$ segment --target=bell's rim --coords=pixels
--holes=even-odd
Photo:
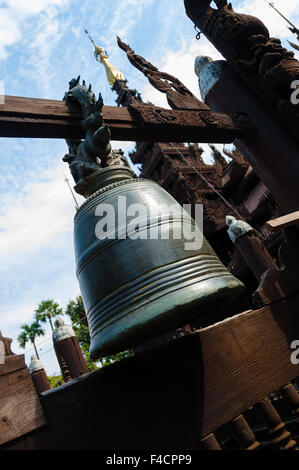
[[[100,331],[91,338],[90,354],[93,359],[98,359],[106,355],[118,353],[140,345],[147,341],[182,327],[189,322],[200,318],[209,313],[210,310],[221,301],[222,305],[229,304],[233,298],[237,297],[244,291],[245,287],[238,279],[231,275],[227,274],[213,279],[208,279],[177,289],[175,298],[172,291],[159,299],[140,308],[137,315],[134,311],[124,316],[123,321],[116,321],[105,331]]]

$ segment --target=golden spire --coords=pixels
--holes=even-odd
[[[85,30],[85,32],[88,36],[94,46],[94,54],[96,58],[96,60],[104,65],[106,72],[107,78],[109,83],[113,88],[113,86],[117,80],[124,80],[124,77],[122,73],[115,67],[110,63],[108,59],[108,55],[104,48],[97,46],[94,41],[89,34],[87,30]]]

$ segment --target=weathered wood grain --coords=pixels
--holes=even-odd
[[[46,423],[41,406],[28,369],[25,364],[24,355],[14,355],[10,349],[11,339],[3,337],[0,331],[0,339],[5,345],[5,350],[4,363],[0,365],[0,445],[4,444],[39,428]]]
[[[0,445],[10,441],[28,433],[36,429],[45,424],[44,416],[40,404],[38,396],[36,392],[28,369],[24,368],[20,370],[0,377]]]
[[[215,123],[216,114],[205,110],[205,116],[208,124],[204,126],[184,126],[178,127],[177,123],[167,122],[159,126],[155,123],[146,123],[142,125],[135,115],[133,111],[128,108],[123,107],[103,106],[104,119],[111,131],[112,140],[134,141],[183,142],[200,142],[231,143],[238,136],[252,134],[253,130],[251,124],[246,125],[227,115],[218,113],[219,123]],[[46,100],[42,99],[5,96],[5,104],[0,106],[0,137],[60,138],[84,138],[84,132],[81,126],[82,117],[79,109],[73,105],[66,105],[65,101]],[[172,111],[173,117],[180,116],[180,111]]]

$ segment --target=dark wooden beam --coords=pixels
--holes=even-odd
[[[145,119],[147,113],[143,113],[140,106],[138,110],[122,107],[104,106],[103,110],[104,120],[110,128],[113,140],[131,141],[186,142],[203,142],[226,143],[233,142],[236,137],[252,134],[253,130],[252,124],[245,119],[205,110],[175,111],[158,108],[160,118],[162,113],[162,118],[155,121],[152,114]],[[64,101],[46,100],[42,99],[5,96],[5,104],[0,106],[0,137],[56,138],[84,138],[84,132],[81,126],[81,112],[76,106],[67,106]]]
[[[299,211],[294,212],[281,217],[268,221],[265,226],[267,230],[272,231],[270,232],[275,232],[299,225]]]

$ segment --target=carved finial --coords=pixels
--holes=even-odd
[[[103,100],[102,94],[100,92],[99,95],[97,103],[98,107],[102,108],[104,103]]]
[[[117,42],[119,47],[126,52],[130,51],[133,52],[133,51],[129,45],[123,42],[119,36],[117,36]]]
[[[213,62],[213,59],[208,56],[197,56],[195,60],[194,67],[195,72],[198,77],[199,77],[201,72],[205,66],[209,63]]]
[[[194,68],[195,72],[198,77],[199,85],[200,90],[202,99],[205,101],[207,96],[210,91],[226,71],[229,70],[229,66],[226,61],[222,60],[213,61],[213,59],[207,56],[198,56],[195,60]]]
[[[55,329],[53,332],[53,341],[55,342],[59,341],[76,336],[74,331],[71,325],[65,325],[64,320],[60,318],[57,318],[55,322]]]
[[[29,367],[30,373],[31,373],[44,369],[44,367],[42,363],[35,354],[31,356],[31,361]]]
[[[235,243],[239,238],[247,233],[251,232],[255,232],[255,230],[246,222],[242,220],[238,220],[234,217],[230,215],[226,216],[226,223],[229,227],[227,231],[229,236],[233,243]]]
[[[0,352],[0,356],[3,349],[3,346],[1,345],[4,345],[4,356],[14,355],[15,354],[11,351],[11,347],[12,339],[5,337],[3,337],[1,330],[0,332],[0,348],[1,346]]]

